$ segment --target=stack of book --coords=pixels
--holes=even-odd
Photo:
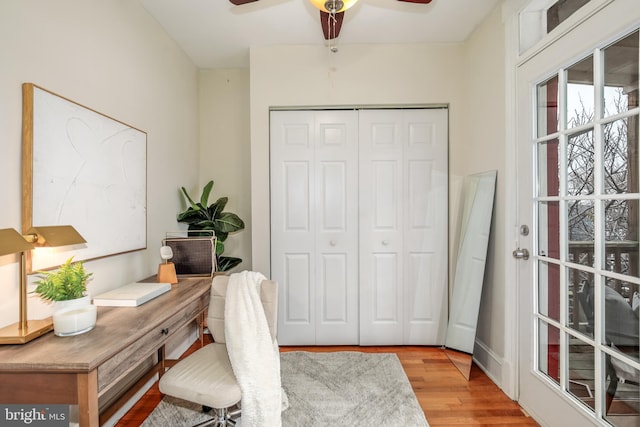
[[[96,296],[93,299],[93,304],[97,306],[109,306],[132,307],[138,306],[143,304],[158,296],[163,294],[171,289],[171,283],[151,283],[135,282],[106,292]]]

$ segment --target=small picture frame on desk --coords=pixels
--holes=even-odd
[[[216,239],[212,232],[212,236],[167,236],[163,241],[163,245],[171,248],[173,255],[171,260],[175,266],[175,270],[178,278],[197,277],[213,277],[216,265],[215,256]]]

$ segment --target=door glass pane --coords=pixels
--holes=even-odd
[[[567,336],[569,344],[568,370],[569,382],[568,386],[570,393],[592,409],[596,408],[594,396],[595,388],[594,377],[595,379],[594,367],[595,365],[594,348],[590,345],[574,337]]]
[[[542,83],[537,86],[537,136],[540,137],[554,133],[558,131],[558,75]]]
[[[552,140],[542,142],[538,144],[538,189],[539,196],[559,196],[559,147],[558,138]]]
[[[568,326],[573,329],[593,339],[594,324],[593,297],[593,291],[594,275],[588,272],[572,268],[567,268],[568,288],[567,308],[568,312]]]
[[[612,424],[616,426],[624,426],[637,425],[640,420],[640,371],[621,360],[615,357],[611,357],[607,355],[605,362],[606,366],[603,372],[603,381],[606,386],[605,404],[604,409],[606,414],[604,418]]]
[[[568,208],[568,234],[567,238],[568,244],[568,256],[570,261],[578,264],[590,266],[593,266],[594,242],[594,202],[590,200],[573,200],[567,202]]]
[[[559,384],[559,371],[560,361],[559,357],[560,339],[559,329],[539,319],[538,327],[538,343],[539,347],[538,360],[538,370]]]
[[[638,259],[639,248],[638,235],[638,223],[637,219],[638,211],[638,200],[603,200],[605,221],[603,225],[605,236],[605,265],[607,270],[639,278]]]
[[[594,172],[595,150],[593,134],[593,130],[588,130],[569,136],[567,144],[567,194],[572,196],[585,195],[589,195],[594,193]]]
[[[604,306],[605,329],[605,343],[635,360],[638,361],[638,353],[640,325],[637,311],[633,310],[633,296],[630,301],[624,298],[622,293],[629,293],[629,291],[621,288],[629,286],[624,283],[618,283],[614,280],[607,278],[604,288],[605,308]]]
[[[605,193],[610,194],[637,193],[639,188],[638,181],[639,174],[638,171],[638,116],[633,116],[623,119],[614,121],[606,124],[603,129],[604,143],[603,163],[604,189]]]
[[[567,71],[567,128],[571,128],[593,122],[594,118],[594,104],[593,65],[593,59],[591,56],[573,65]]]
[[[558,0],[547,9],[547,34],[563,22],[580,8],[589,2],[591,0]]]
[[[539,307],[539,313],[545,316],[547,316],[559,322],[560,306],[560,269],[559,265],[545,262],[539,262],[539,285],[538,289]]]
[[[540,202],[538,212],[538,223],[540,232],[538,234],[538,247],[540,255],[556,259],[560,258],[559,253],[560,221],[560,213],[559,202],[554,201],[548,202]]]
[[[604,50],[605,85],[604,90],[604,111],[605,117],[627,111],[638,106],[638,90],[639,76],[638,72],[639,54],[639,32],[637,31],[618,41]]]

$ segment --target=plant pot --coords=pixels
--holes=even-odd
[[[60,336],[71,336],[81,334],[89,331],[95,327],[97,316],[97,307],[91,304],[91,299],[88,295],[78,299],[65,301],[56,301],[54,305],[53,322],[55,335]]]

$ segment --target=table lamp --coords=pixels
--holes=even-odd
[[[0,229],[0,256],[20,253],[20,277],[19,292],[20,296],[19,307],[19,322],[0,329],[0,344],[24,344],[52,330],[53,328],[52,318],[33,320],[27,320],[27,285],[25,261],[25,252],[39,246],[60,246],[83,243],[87,242],[72,226],[65,225],[61,226],[31,227],[24,236],[12,228]]]

